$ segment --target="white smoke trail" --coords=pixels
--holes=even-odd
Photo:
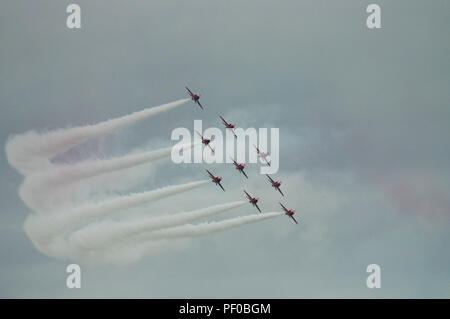
[[[105,160],[86,161],[75,164],[55,165],[53,169],[38,173],[32,174],[26,177],[19,190],[19,194],[21,198],[29,207],[38,212],[49,212],[54,205],[55,198],[63,189],[62,187],[69,183],[73,183],[85,178],[92,177],[111,172],[124,169],[143,164],[153,162],[170,155],[172,151],[172,147],[171,147],[143,153],[124,156]],[[195,146],[194,144],[189,144],[178,147],[184,149]]]
[[[41,134],[34,131],[32,131],[19,135],[13,136],[9,138],[5,147],[9,164],[25,175],[31,172],[51,167],[50,158],[88,140],[88,139],[101,137],[123,128],[127,127],[137,122],[173,109],[184,104],[191,99],[187,98],[155,107],[148,108],[119,118],[113,119],[93,125],[89,125],[65,129],[61,129]]]
[[[26,219],[24,227],[29,237],[41,242],[46,242],[71,230],[97,219],[108,216],[117,212],[150,202],[154,201],[180,193],[208,184],[209,180],[204,180],[180,185],[170,186],[151,191],[116,197],[109,200],[96,203],[89,203],[77,208],[48,215],[33,215]]]
[[[72,245],[73,253],[77,260],[92,264],[106,263],[120,265],[125,265],[137,261],[144,256],[156,253],[170,249],[175,249],[185,247],[187,243],[186,240],[196,236],[202,236],[222,231],[252,223],[284,215],[282,211],[281,212],[268,213],[243,216],[218,222],[206,223],[195,225],[186,225],[148,232],[148,230],[142,230],[143,234],[137,235],[130,235],[122,241],[118,241],[103,249],[93,249],[91,245],[95,239],[90,237],[91,242],[85,247],[86,242],[78,241],[82,238],[77,238],[75,245]]]
[[[272,212],[270,213],[262,213],[234,218],[218,222],[204,223],[196,225],[189,224],[181,226],[174,227],[153,231],[143,235],[140,239],[141,241],[148,240],[176,238],[200,236],[218,232],[237,227],[247,224],[263,220],[280,216],[284,214],[283,212]]]
[[[108,246],[142,233],[151,231],[185,224],[187,222],[210,216],[239,207],[246,204],[246,201],[239,201],[229,203],[216,205],[193,211],[145,219],[141,219],[137,221],[121,222],[103,222],[86,227],[72,234],[70,240],[73,246],[80,247],[87,250],[106,248]]]
[[[143,256],[170,248],[179,247],[185,242],[185,238],[205,235],[281,215],[283,213],[270,213],[236,218],[218,222],[191,225],[185,223],[238,207],[246,203],[241,201],[208,207],[188,212],[131,221],[129,219],[118,222],[105,222],[103,219],[115,213],[193,189],[206,184],[209,180],[165,187],[150,191],[119,196],[94,202],[91,186],[79,193],[80,184],[87,183],[89,178],[108,174],[110,178],[108,183],[112,185],[122,183],[124,178],[114,174],[120,171],[169,156],[173,152],[173,148],[168,148],[104,160],[93,160],[72,164],[54,164],[50,161],[52,157],[92,138],[98,138],[149,117],[170,110],[185,103],[191,99],[185,99],[151,108],[125,116],[96,124],[58,130],[40,134],[33,131],[11,137],[5,147],[9,163],[26,177],[19,191],[21,199],[37,213],[28,217],[24,224],[25,231],[37,249],[45,254],[53,257],[85,262],[126,264],[137,260]],[[74,203],[74,192],[78,194],[84,193],[82,205]],[[97,187],[104,191],[109,188],[98,182]],[[183,148],[195,146],[194,143],[181,146]]]
[[[97,250],[78,250],[73,252],[72,259],[76,260],[84,264],[88,264],[92,266],[111,264],[119,266],[122,266],[136,262],[145,256],[152,255],[169,251],[174,251],[186,248],[188,247],[189,239],[156,240],[140,244],[131,243],[119,243],[112,245],[105,249]]]

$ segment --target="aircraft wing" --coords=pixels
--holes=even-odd
[[[200,107],[202,110],[204,109],[201,103],[197,100],[196,102]]]
[[[298,223],[295,218],[291,215],[290,217],[293,219],[296,224],[298,224]]]
[[[258,154],[260,153],[260,152],[259,148],[255,145],[254,146]]]
[[[249,199],[251,199],[251,197],[244,189],[244,192],[248,198]]]
[[[279,202],[279,203],[284,210],[284,211],[288,211],[286,207],[282,204]]]
[[[264,158],[266,162],[268,165],[269,166],[271,166],[270,162],[265,158]]]
[[[214,149],[209,145],[211,144],[208,144],[208,146],[211,150],[213,154],[215,153]]]
[[[228,125],[227,121],[221,116],[219,116],[225,125]]]
[[[193,94],[187,86],[185,87],[191,96],[193,95]]]
[[[257,204],[256,202],[255,204],[256,209],[257,208],[260,213],[262,213],[260,209]]]
[[[220,186],[223,191],[225,191],[225,190],[221,184],[220,182],[216,183]]]
[[[215,178],[215,176],[208,170],[206,170],[211,178]]]
[[[248,177],[244,171],[245,170],[241,170],[241,171],[246,178],[248,179]]]
[[[272,184],[273,182],[274,184],[274,181],[267,173],[266,175]]]
[[[199,137],[203,140],[203,137],[197,130],[195,131]]]

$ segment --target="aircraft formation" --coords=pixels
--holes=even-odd
[[[249,194],[245,189],[244,191],[245,195],[251,205],[252,204],[261,214],[262,212],[258,205],[259,197],[254,197]],[[206,169],[207,173],[211,179],[211,181],[221,188],[224,192],[225,190],[221,183],[223,177],[219,176],[216,176],[208,170]],[[284,198],[284,195],[280,188],[282,181],[277,181],[272,178],[267,174],[268,181],[274,189],[280,193]],[[186,85],[186,89],[193,102],[194,101],[203,111],[204,109],[203,105],[199,102],[200,94],[194,94]],[[294,217],[295,211],[294,209],[287,209],[280,201],[279,203],[284,211],[285,215],[292,219],[297,225],[298,223]],[[236,170],[244,175],[248,180],[248,177],[244,170],[246,164],[237,162],[231,157]],[[268,161],[267,157],[270,153],[261,151],[255,144],[254,147],[257,153],[258,157],[262,159],[270,166],[270,161]],[[234,130],[236,124],[227,122],[222,116],[219,116],[225,128],[230,130],[233,132],[235,139],[237,136]],[[212,153],[214,153],[214,149],[210,146],[211,139],[204,136],[197,131],[196,132],[201,139],[203,144],[209,147]]]

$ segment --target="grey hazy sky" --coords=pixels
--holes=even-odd
[[[193,119],[203,119],[205,126],[219,126],[218,113],[244,127],[279,127],[281,139],[280,177],[286,195],[285,204],[296,209],[300,224],[296,226],[284,217],[193,240],[184,248],[148,257],[125,267],[83,267],[81,290],[68,290],[65,285],[67,263],[38,253],[21,227],[29,211],[16,194],[23,178],[7,164],[6,156],[0,157],[0,297],[275,297],[293,298],[308,297],[450,297],[449,217],[450,207],[450,80],[449,1],[207,1],[76,1],[82,8],[82,30],[70,30],[65,27],[66,6],[73,1],[28,1],[8,0],[0,2],[0,137],[5,143],[8,136],[32,129],[48,129],[93,123],[185,97],[184,85],[200,92],[206,109],[203,113],[190,104],[73,151],[73,157],[120,155],[144,145],[169,145],[172,127],[193,127]],[[232,168],[217,165],[213,168],[226,178],[229,191],[224,194],[213,186],[207,187],[147,206],[149,211],[188,209],[241,199],[241,179]],[[153,175],[141,183],[140,190],[205,178],[202,166],[175,166],[168,160],[146,168]],[[251,179],[244,185],[262,197],[262,209],[275,210],[279,197],[257,173],[257,167],[250,167]],[[382,30],[368,30],[365,25],[367,4],[374,2],[382,7]],[[367,264],[378,263],[382,270],[382,289],[368,290],[365,285]],[[246,206],[228,216],[253,213],[253,208]]]

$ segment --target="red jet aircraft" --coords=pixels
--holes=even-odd
[[[282,182],[280,181],[274,181],[267,173],[266,175],[274,188],[279,191],[282,196],[284,196],[284,195],[280,189],[280,186]]]
[[[230,129],[233,133],[235,137],[236,139],[237,137],[237,136],[234,131],[235,124],[231,123],[229,123],[221,116],[219,116],[221,119],[223,123],[224,124],[226,129]]]
[[[239,171],[248,179],[248,177],[244,171],[245,165],[244,163],[237,163],[234,159],[230,157],[230,160],[231,158],[234,164],[236,169]]]
[[[292,216],[295,214],[295,210],[292,209],[288,210],[283,204],[279,203],[282,207],[285,212],[286,215],[293,219],[293,220],[297,225],[298,223],[294,217]]]
[[[203,144],[204,144],[210,148],[213,154],[215,153],[214,150],[209,144],[211,141],[211,139],[205,138],[197,131],[196,132],[201,139]]]
[[[203,107],[199,101],[200,95],[201,94],[194,94],[194,93],[190,91],[190,90],[186,85],[185,89],[186,88],[191,98],[195,103],[199,105],[202,110],[203,110]]]
[[[257,146],[255,144],[254,146],[258,154],[258,157],[263,158],[270,167],[270,162],[268,162],[266,158],[269,154],[268,152],[261,152]]]
[[[208,170],[206,170],[209,175],[214,183],[222,188],[223,191],[225,191],[225,190],[221,184],[220,181],[221,183],[222,177],[220,176],[215,176]]]
[[[250,203],[257,208],[260,213],[261,213],[261,211],[257,204],[257,203],[259,199],[258,197],[254,197],[250,196],[244,189],[244,192],[249,200]]]

